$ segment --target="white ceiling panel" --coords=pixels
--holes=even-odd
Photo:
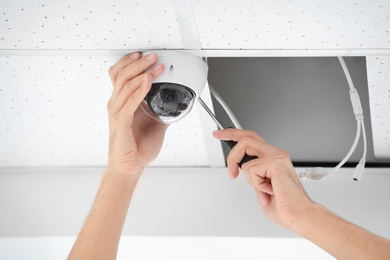
[[[312,0],[303,1],[299,0],[279,1],[265,0],[261,1],[247,0],[216,0],[212,1],[204,0],[197,0],[193,2],[201,43],[203,49],[271,49],[275,50],[282,49],[357,49],[390,48],[390,2],[386,0],[330,0],[326,1]]]
[[[83,0],[71,0],[65,1],[53,0],[26,1],[22,0],[1,0],[0,5],[0,49],[140,49],[183,48],[173,6],[171,0],[137,1],[133,0],[125,1]]]
[[[380,159],[390,159],[390,56],[386,57],[367,57],[367,74],[369,90],[370,111],[373,136],[373,141],[375,156]]]
[[[108,132],[106,104],[111,93],[112,89],[107,72],[110,65],[121,57],[107,56],[69,56],[65,57],[59,56],[42,57],[38,56],[1,56],[0,64],[0,167],[43,166],[104,166],[107,160]],[[206,145],[206,141],[210,137],[204,136],[203,131],[211,136],[212,122],[206,119],[206,123],[202,124],[198,108],[194,107],[193,111],[181,121],[170,126],[161,154],[151,166],[208,166],[213,165],[207,150],[213,145],[221,147],[218,142]],[[219,163],[223,165],[222,149],[219,149]]]
[[[130,49],[180,49],[184,48],[179,28],[176,11],[189,11],[190,1],[175,6],[181,10],[175,10],[171,0],[138,1],[133,0],[125,1],[76,1],[42,0],[38,1],[4,0],[0,2],[0,73],[0,166],[58,166],[105,165],[107,150],[107,123],[105,107],[112,88],[106,73],[109,66]],[[340,50],[346,55],[362,50],[390,50],[390,5],[386,0],[304,1],[249,1],[197,0],[192,2],[194,9],[194,16],[184,18],[195,19],[203,50],[198,50],[202,55],[242,56],[240,49],[248,51],[248,56],[253,55],[252,51],[259,51],[256,56],[279,54],[274,51],[326,50],[329,56]],[[192,113],[182,121],[170,127],[163,149],[153,166],[199,166],[222,165],[220,146],[209,136],[213,126],[207,115],[195,107]]]
[[[77,165],[105,165],[107,151],[107,133],[105,104],[110,96],[110,84],[107,74],[107,69],[114,60],[102,57],[38,57],[15,56],[11,57],[0,57],[1,82],[0,93],[0,152],[0,166]]]

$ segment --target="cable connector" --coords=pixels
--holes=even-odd
[[[360,100],[358,93],[356,89],[353,89],[349,91],[350,93],[350,97],[354,113],[357,120],[362,119],[363,119],[363,111]]]
[[[328,170],[321,167],[317,167],[315,168],[308,169],[303,173],[299,174],[299,178],[307,180],[316,181],[321,181],[323,180],[331,174],[332,173]]]
[[[359,162],[354,171],[353,178],[354,181],[359,181],[361,179],[364,172],[366,160],[363,157]]]

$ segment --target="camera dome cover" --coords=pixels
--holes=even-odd
[[[194,103],[196,96],[194,91],[184,86],[172,83],[153,83],[150,91],[142,105],[146,113],[153,118],[160,120],[165,123],[170,123],[178,121],[189,113]]]
[[[175,51],[154,51],[158,56],[158,60],[156,64],[163,63],[165,67],[163,74],[156,78],[153,82],[151,89],[141,105],[145,112],[151,117],[168,124],[178,121],[188,114],[191,110],[197,97],[198,97],[206,85],[208,66],[200,57],[185,52]],[[144,57],[151,52],[143,53]]]

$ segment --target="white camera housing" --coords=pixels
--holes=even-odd
[[[180,51],[161,50],[163,51],[152,51],[158,55],[158,60],[156,65],[162,63],[165,67],[164,72],[153,81],[151,89],[145,98],[141,105],[147,114],[153,118],[168,124],[178,121],[187,115],[193,107],[195,101],[203,90],[207,79],[208,67],[205,61],[201,57]],[[144,52],[143,55],[144,57],[152,52]]]

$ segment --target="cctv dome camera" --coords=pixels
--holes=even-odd
[[[165,67],[163,74],[158,77],[153,81],[151,89],[141,104],[141,106],[148,115],[167,124],[176,122],[186,116],[192,108],[196,99],[201,93],[205,86],[207,78],[208,67],[202,58],[185,52],[175,51],[154,51],[158,56],[157,64],[162,63]],[[150,53],[150,51],[142,54],[145,56]]]

